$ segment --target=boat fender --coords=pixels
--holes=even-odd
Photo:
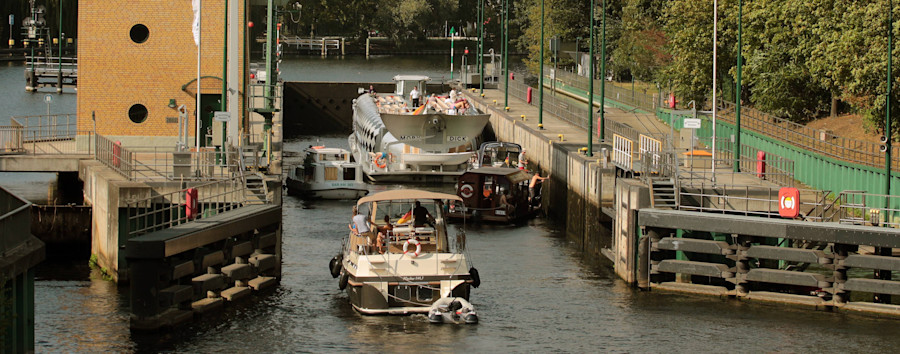
[[[339,288],[340,290],[344,290],[347,287],[349,279],[349,274],[347,273],[343,273],[339,281]]]
[[[337,278],[340,274],[341,269],[342,265],[342,255],[337,255],[333,257],[329,263],[329,269],[333,278]]]
[[[472,278],[472,284],[471,284],[473,288],[477,288],[479,287],[481,282],[479,274],[476,268],[473,267],[469,269],[469,273]]]
[[[408,254],[408,249],[410,244],[415,244],[416,248],[415,252],[410,256],[414,258],[417,257],[421,252],[421,245],[420,243],[417,239],[411,238],[405,242],[403,248],[403,252],[404,254]]]

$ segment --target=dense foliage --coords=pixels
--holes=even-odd
[[[882,127],[886,100],[888,8],[888,0],[743,0],[742,39],[743,70],[742,102],[782,117],[802,121],[825,115],[834,108],[864,114],[875,127]],[[608,53],[606,76],[626,80],[632,77],[673,89],[683,103],[693,99],[710,106],[712,72],[713,0],[606,0]],[[734,101],[737,56],[738,0],[718,0],[717,80],[720,97]],[[587,18],[589,1],[545,0],[545,36],[559,35],[567,42],[574,42],[577,37],[587,38]],[[539,49],[537,41],[540,28],[539,0],[527,0],[519,7],[523,37],[516,43],[529,53],[529,67],[536,68]],[[893,75],[896,79],[900,70],[900,46],[895,38]],[[596,0],[598,37],[603,0]],[[895,78],[893,91],[900,90],[900,85]]]

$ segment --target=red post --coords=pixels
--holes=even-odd
[[[510,72],[509,74],[509,78],[510,80],[514,80],[514,72]]]
[[[199,214],[198,191],[196,188],[190,188],[185,191],[185,197],[186,203],[185,207],[186,215],[187,219],[193,219],[200,215]]]
[[[757,165],[756,167],[757,177],[761,179],[765,179],[766,175],[766,164],[765,159],[766,161],[766,155],[765,151],[758,151],[757,154]]]
[[[526,100],[528,104],[531,104],[532,102],[532,93],[533,89],[532,87],[528,87],[527,89]]]
[[[113,147],[113,164],[116,168],[120,166],[121,146],[121,142],[119,141],[115,141]]]

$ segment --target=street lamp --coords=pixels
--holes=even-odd
[[[595,0],[590,0],[590,23],[589,28],[590,34],[589,63],[590,61],[589,78],[589,96],[587,113],[588,111],[588,123],[587,156],[592,156],[593,146],[593,114],[594,92],[594,67],[593,63],[594,35],[594,22]],[[603,113],[603,105],[601,102],[601,118]],[[605,14],[605,5],[603,11]]]
[[[545,16],[544,11],[544,0],[541,0],[541,14],[540,45],[540,55],[539,59],[540,65],[539,88],[538,86],[539,96],[539,106],[538,125],[539,129],[543,129],[542,119],[543,115],[543,94],[544,88],[543,84],[545,75],[543,67],[544,63],[544,20]]]

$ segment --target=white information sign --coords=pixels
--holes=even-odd
[[[693,129],[697,129],[701,128],[702,123],[701,119],[691,118],[687,118],[683,120],[683,126],[684,128]]]

